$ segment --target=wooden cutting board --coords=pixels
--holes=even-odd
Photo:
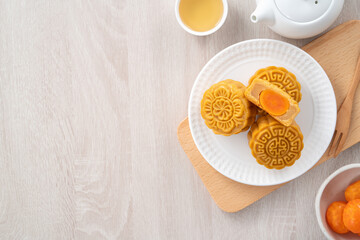
[[[318,61],[327,74],[333,86],[335,92],[338,108],[345,97],[350,82],[354,73],[357,58],[360,53],[360,20],[354,20],[345,23],[335,28],[302,48]],[[246,207],[285,184],[273,186],[260,187],[247,185],[236,182],[222,175],[209,165],[199,152],[192,138],[189,126],[188,117],[180,123],[178,130],[178,138],[182,147],[217,205],[223,210],[227,212],[236,212]],[[360,141],[360,88],[358,88],[354,101],[350,131],[346,142],[342,150],[344,150]],[[329,159],[326,152],[315,166],[319,165]],[[337,117],[341,122],[341,116]]]

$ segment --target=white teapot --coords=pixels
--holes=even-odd
[[[314,36],[326,30],[336,20],[342,9],[344,0],[256,0],[257,4],[257,8],[251,15],[251,21],[255,23],[263,23],[268,25],[272,30],[281,35],[290,38],[300,39]]]

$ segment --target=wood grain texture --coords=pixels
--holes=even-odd
[[[229,14],[226,22],[219,31],[209,37],[195,37],[183,31],[176,21],[174,13],[174,1],[112,0],[90,1],[0,0],[0,239],[211,239],[323,239],[313,211],[315,192],[323,180],[333,171],[343,165],[359,161],[360,148],[356,146],[301,177],[240,212],[235,214],[224,213],[215,204],[177,141],[176,130],[178,123],[187,116],[187,102],[194,79],[205,63],[220,50],[239,41],[255,38],[274,38],[302,46],[313,39],[291,40],[278,36],[265,26],[252,24],[248,19],[255,6],[255,0],[229,0]],[[351,19],[360,19],[360,1],[346,0],[343,11],[332,27]]]

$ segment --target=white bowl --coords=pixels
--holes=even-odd
[[[202,32],[195,31],[186,26],[183,22],[180,16],[179,12],[179,8],[180,2],[182,0],[177,0],[175,6],[175,12],[176,18],[181,27],[187,32],[197,36],[204,36],[209,35],[217,31],[224,23],[227,17],[228,13],[228,5],[227,0],[222,0],[223,6],[223,13],[222,17],[220,21],[215,27],[208,31]]]
[[[342,234],[338,234],[332,231],[328,225],[326,221],[326,212],[328,207],[332,202],[337,201],[346,201],[344,194],[347,187],[352,183],[356,181],[360,180],[360,164],[351,164],[343,167],[339,169],[329,176],[322,184],[317,193],[315,203],[315,209],[318,223],[323,233],[328,239],[345,240],[355,239],[359,239],[358,235],[352,233]]]

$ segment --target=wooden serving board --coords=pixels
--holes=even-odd
[[[325,71],[330,79],[334,89],[338,107],[342,103],[355,70],[356,60],[360,53],[360,20],[354,20],[345,23],[337,27],[303,47],[303,49],[318,61]],[[178,138],[182,147],[217,205],[223,210],[227,212],[236,212],[246,207],[285,184],[272,186],[260,187],[247,185],[236,182],[222,175],[209,165],[199,152],[192,138],[187,118],[180,123],[178,130]],[[360,141],[360,88],[358,88],[354,101],[350,131],[346,142],[343,149],[344,150]],[[327,151],[315,166],[319,165],[329,159]],[[338,120],[341,120],[341,116],[338,116]]]

